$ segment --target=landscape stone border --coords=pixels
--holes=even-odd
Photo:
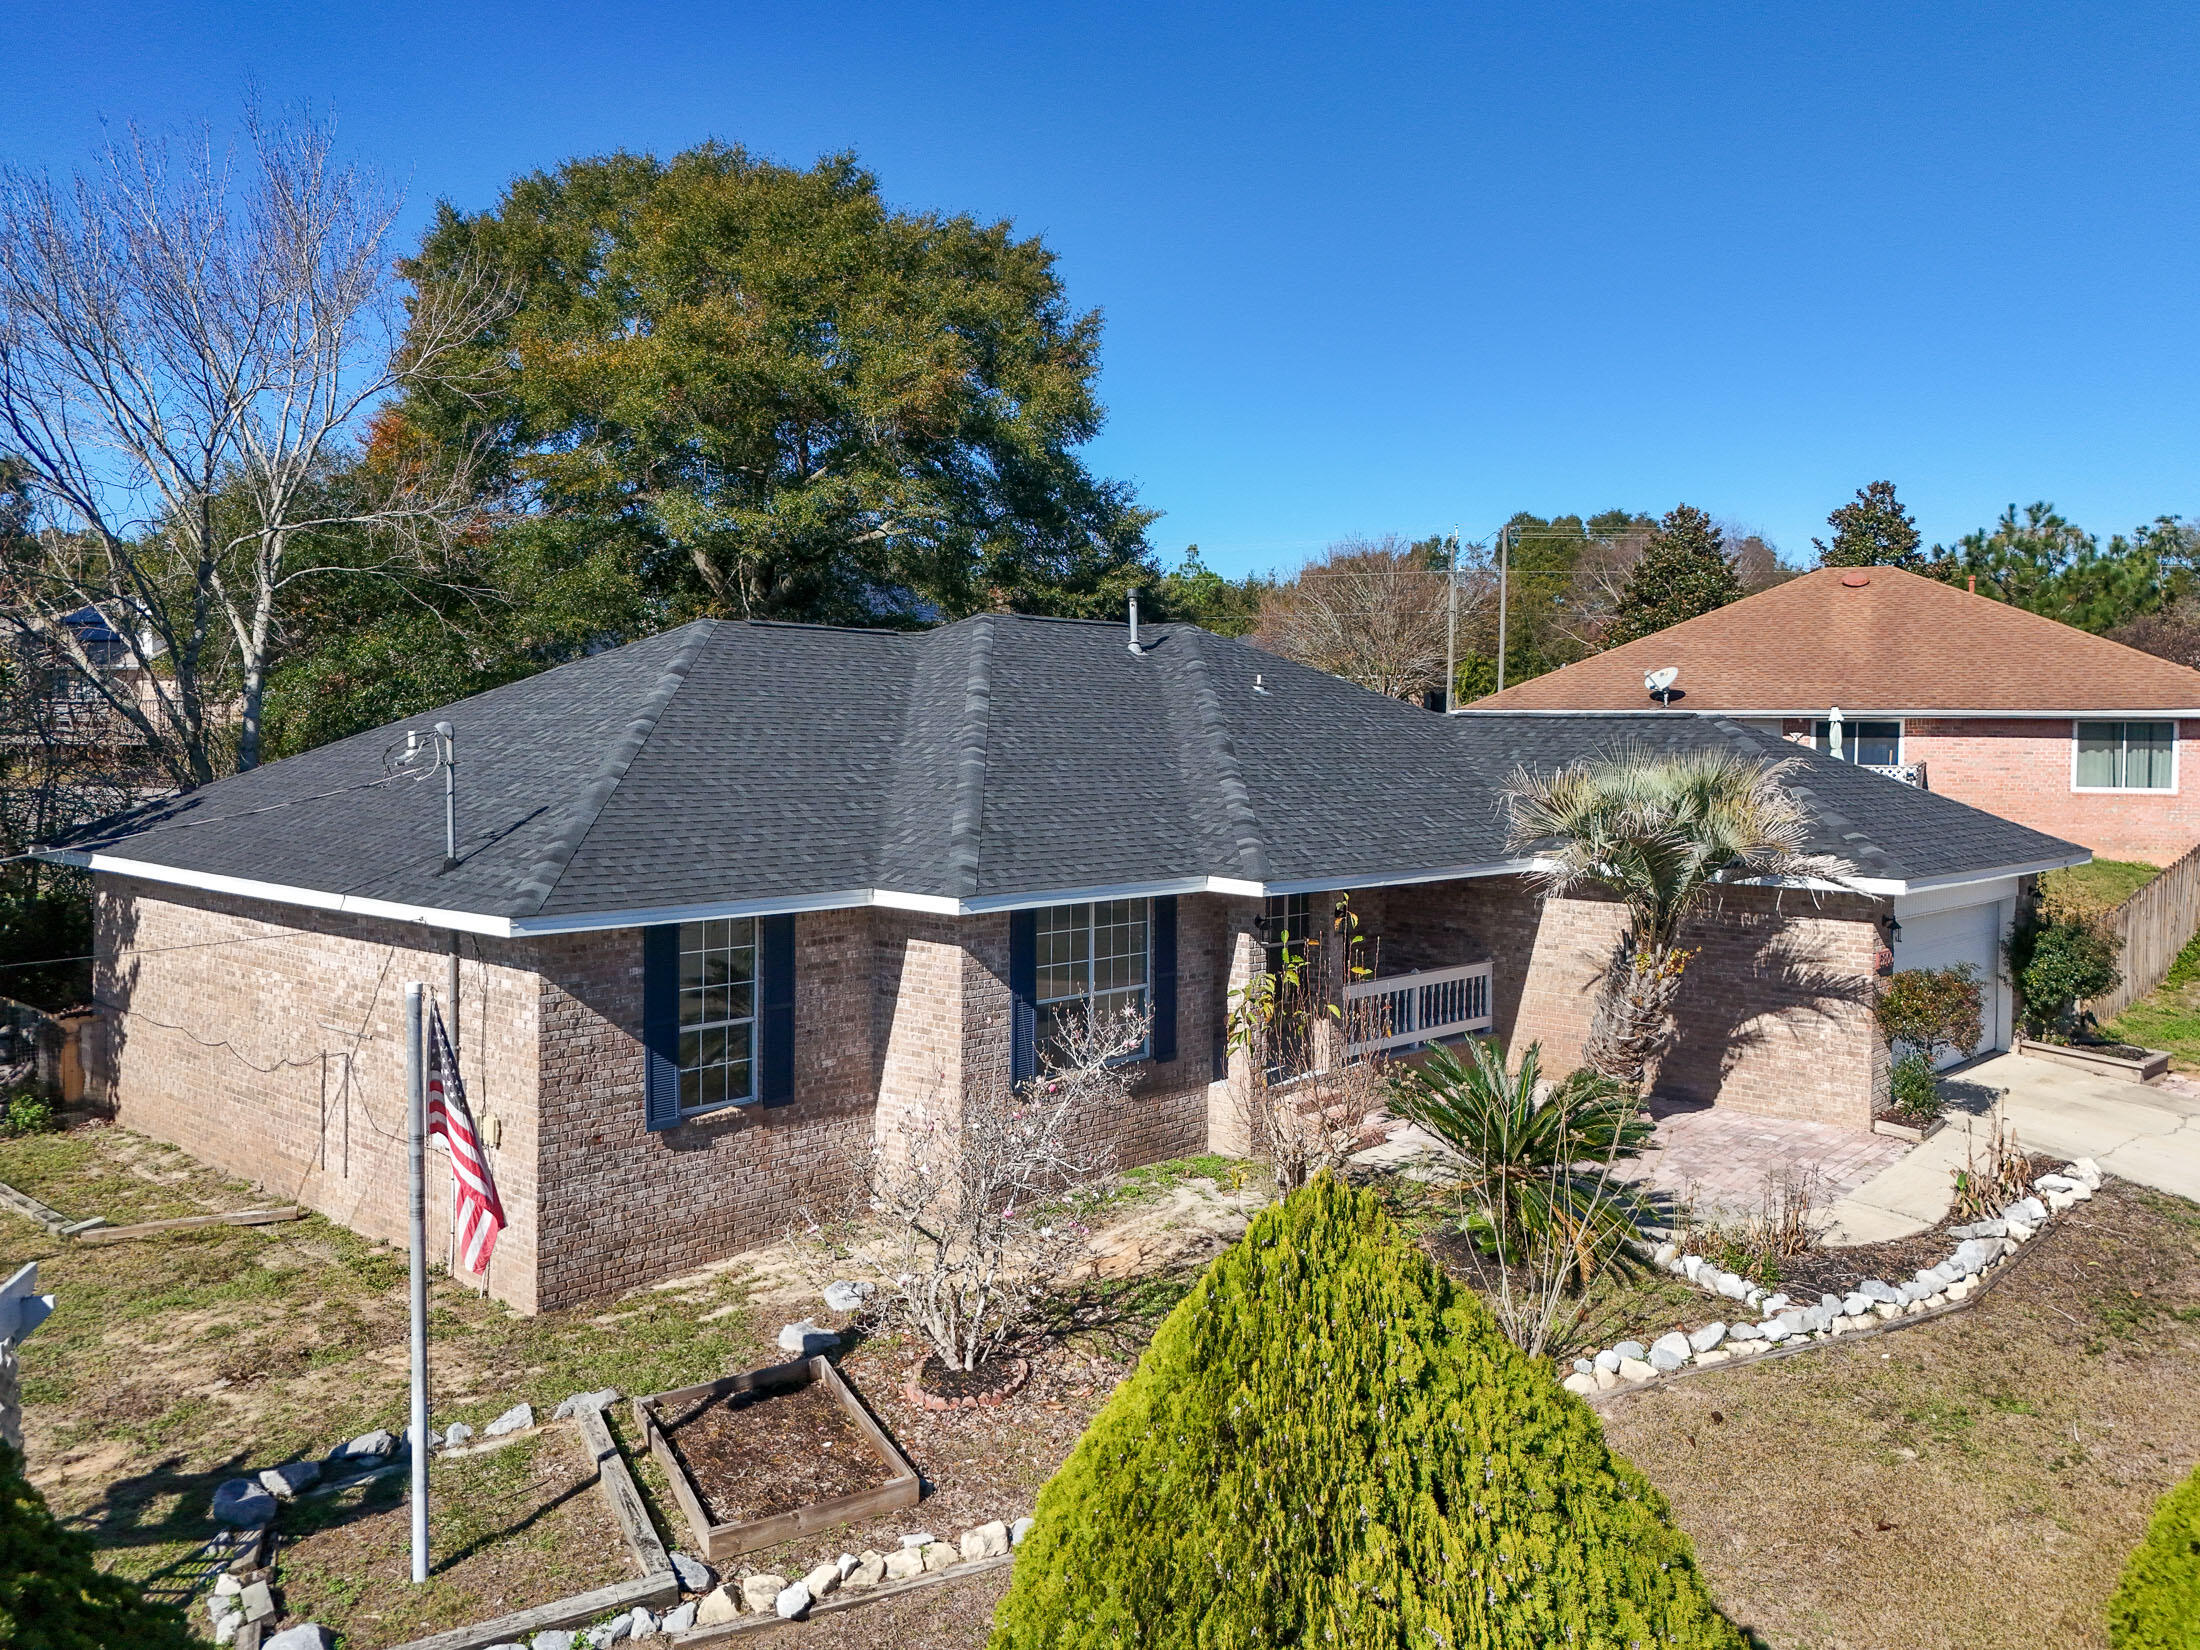
[[[1949,1229],[1958,1246],[1947,1259],[1898,1286],[1871,1278],[1841,1297],[1823,1293],[1816,1306],[1798,1306],[1783,1294],[1769,1293],[1668,1242],[1655,1251],[1654,1263],[1710,1292],[1766,1313],[1760,1323],[1730,1325],[1723,1321],[1667,1333],[1647,1347],[1630,1340],[1577,1360],[1561,1384],[1593,1403],[1711,1367],[1769,1359],[1833,1340],[1909,1327],[1962,1307],[1993,1285],[2026,1244],[2035,1239],[2055,1214],[2092,1197],[2103,1181],[2102,1170],[2089,1158],[2079,1158],[2064,1169],[2036,1177],[2031,1194],[2010,1204],[1999,1217]]]

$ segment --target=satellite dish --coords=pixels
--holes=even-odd
[[[1652,671],[1646,674],[1645,681],[1646,690],[1654,695],[1661,694],[1670,688],[1677,679],[1679,672],[1678,666],[1667,666]]]

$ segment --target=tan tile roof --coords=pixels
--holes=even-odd
[[[1654,705],[1643,684],[1647,671],[1678,666],[1674,708],[1700,711],[1805,713],[1840,705],[1845,714],[1892,712],[2200,711],[2200,672],[1911,572],[1880,568],[1820,569],[1691,620],[1476,701],[1474,710],[1641,710]]]

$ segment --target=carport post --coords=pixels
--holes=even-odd
[[[411,1581],[417,1585],[428,1580],[428,1396],[426,1342],[426,1260],[424,1158],[425,1116],[423,1042],[423,985],[414,982],[405,989],[410,1241],[410,1421],[408,1442],[411,1453]]]

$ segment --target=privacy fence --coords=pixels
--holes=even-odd
[[[2194,848],[2104,916],[2105,923],[2121,943],[2119,965],[2123,980],[2113,991],[2091,1004],[2092,1011],[2101,1022],[2111,1019],[2159,985],[2182,950],[2200,929],[2200,847]]]

